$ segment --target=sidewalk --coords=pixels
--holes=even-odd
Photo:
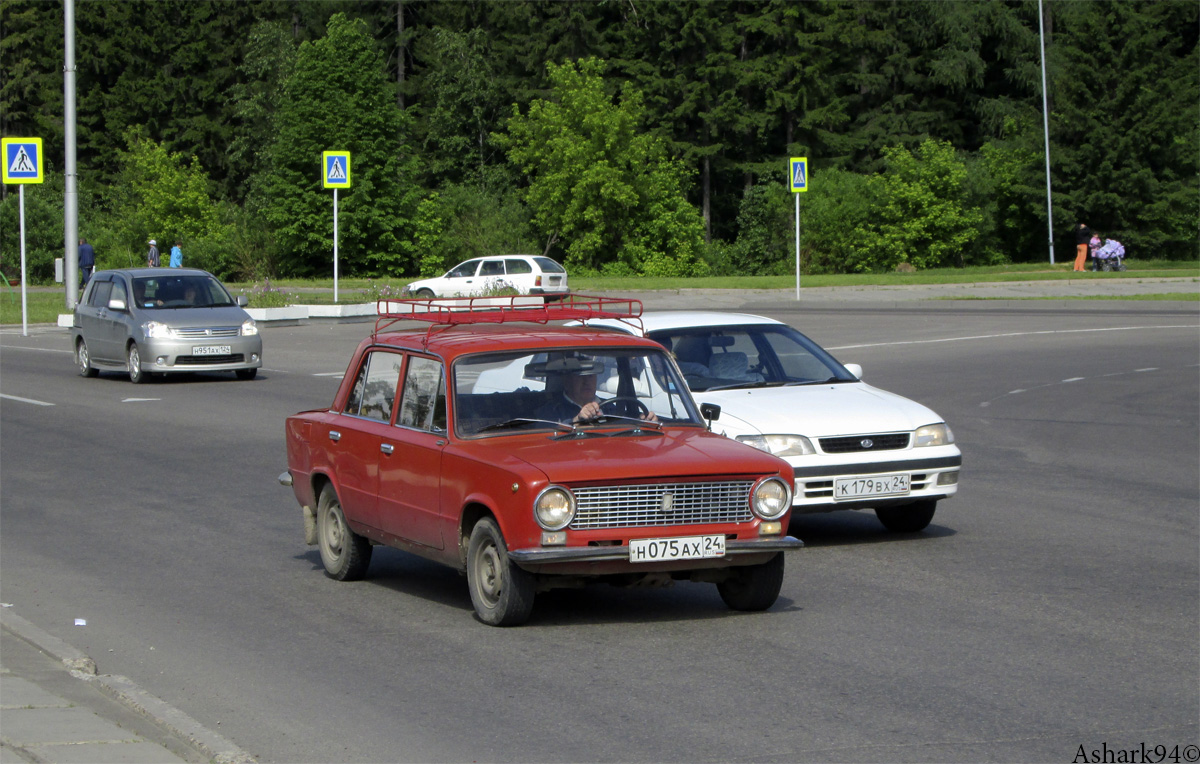
[[[4,608],[0,613],[0,764],[27,762],[51,764],[163,764],[217,762],[232,764],[252,764],[254,759],[221,736],[200,726],[197,722],[136,686],[124,676],[99,675],[91,658]]]

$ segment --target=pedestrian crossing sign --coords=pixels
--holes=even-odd
[[[792,192],[806,192],[808,189],[808,182],[807,157],[790,158],[790,188]]]
[[[42,138],[2,138],[0,142],[0,156],[3,160],[2,173],[2,181],[6,184],[39,184],[44,182],[42,142]]]
[[[350,161],[350,151],[325,151],[322,155],[323,177],[323,188],[349,188],[351,184]]]

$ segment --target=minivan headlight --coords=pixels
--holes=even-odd
[[[241,325],[241,336],[250,336],[259,334],[256,322],[254,319],[248,319]]]
[[[558,486],[550,486],[542,491],[535,500],[534,509],[536,520],[544,530],[555,531],[563,529],[573,520],[576,509],[576,503],[573,494],[565,488]]]
[[[752,502],[752,507],[755,514],[766,520],[775,520],[782,516],[791,506],[791,490],[783,480],[773,477],[762,481],[755,487]]]
[[[747,435],[737,436],[737,440],[779,457],[807,455],[816,454],[811,442],[806,436],[792,434],[771,434],[767,435]]]
[[[174,329],[168,325],[157,321],[147,321],[142,326],[143,332],[147,338],[160,339],[172,338],[176,336]]]
[[[922,426],[915,431],[914,447],[937,446],[951,444],[955,442],[953,434],[949,427],[943,423]]]

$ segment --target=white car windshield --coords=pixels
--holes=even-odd
[[[654,427],[679,424],[703,425],[685,385],[663,351],[643,348],[595,349],[578,350],[526,351],[480,354],[459,359],[454,366],[454,418],[458,433],[464,436],[498,434],[535,430],[558,430],[618,424],[652,423]],[[588,402],[596,402],[599,412],[580,418],[581,411]]]
[[[650,337],[672,351],[690,389],[696,392],[719,389],[810,384],[856,382],[857,378],[817,344],[789,326],[777,324],[760,324],[659,330],[650,333]]]

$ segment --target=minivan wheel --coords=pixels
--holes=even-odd
[[[414,296],[418,299],[433,299],[436,297],[435,293],[431,290],[427,288],[422,288],[417,291]]]
[[[80,338],[77,343],[76,352],[76,359],[80,376],[87,378],[97,377],[99,371],[90,365],[90,354],[84,339]]]
[[[519,625],[527,620],[532,610],[536,588],[534,577],[514,564],[508,557],[506,545],[498,526],[492,518],[484,518],[475,525],[470,535],[467,558],[467,576],[471,599],[478,616],[484,623],[495,626]]]
[[[256,368],[251,369],[240,369],[235,371],[236,377],[240,380],[253,380],[258,372]]]
[[[143,371],[141,367],[140,353],[136,343],[130,343],[127,352],[127,367],[131,383],[140,384],[146,381],[147,376]]]

